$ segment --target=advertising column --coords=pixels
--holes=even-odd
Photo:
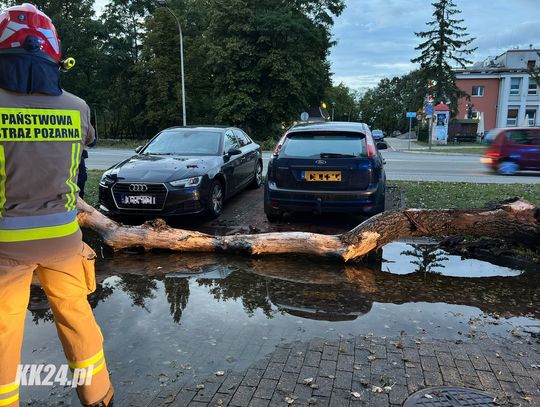
[[[445,104],[440,104],[434,107],[434,119],[432,125],[432,138],[433,144],[447,144],[448,136],[448,125],[450,114],[449,107]]]

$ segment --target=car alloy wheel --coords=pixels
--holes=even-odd
[[[263,177],[262,173],[263,169],[262,164],[259,160],[257,163],[254,175],[254,178],[251,184],[251,187],[255,189],[260,187],[262,184]]]
[[[502,175],[512,175],[516,173],[519,169],[519,165],[516,163],[512,161],[505,161],[501,163],[500,163],[498,167],[498,173]]]
[[[224,195],[222,186],[220,182],[216,180],[214,180],[211,186],[210,191],[208,210],[209,215],[211,218],[215,218],[219,216],[222,210],[224,201]]]

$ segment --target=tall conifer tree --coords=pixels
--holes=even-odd
[[[432,91],[436,103],[449,101],[454,112],[457,108],[457,102],[460,97],[467,95],[455,85],[455,76],[451,64],[464,68],[466,64],[473,63],[466,58],[477,49],[469,47],[475,38],[471,38],[466,32],[466,28],[462,24],[464,20],[457,17],[461,12],[452,0],[439,0],[431,4],[434,8],[433,20],[427,23],[429,30],[415,33],[419,38],[426,40],[414,48],[420,51],[420,55],[410,61],[414,63],[420,63],[420,67],[426,77],[426,87],[428,79],[435,80],[436,84]]]

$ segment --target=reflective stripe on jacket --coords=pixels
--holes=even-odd
[[[5,244],[59,238],[68,236],[78,232],[76,205],[78,191],[77,182],[77,174],[83,146],[93,140],[94,133],[89,121],[89,109],[84,101],[66,92],[59,96],[33,95],[23,95],[11,93],[0,89],[0,245]]]

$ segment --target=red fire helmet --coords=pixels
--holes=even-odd
[[[39,44],[39,48],[59,63],[61,59],[61,54],[60,43],[57,36],[55,28],[50,18],[31,4],[27,3],[8,8],[0,14],[0,52],[11,49],[23,47],[29,36],[34,37]]]

